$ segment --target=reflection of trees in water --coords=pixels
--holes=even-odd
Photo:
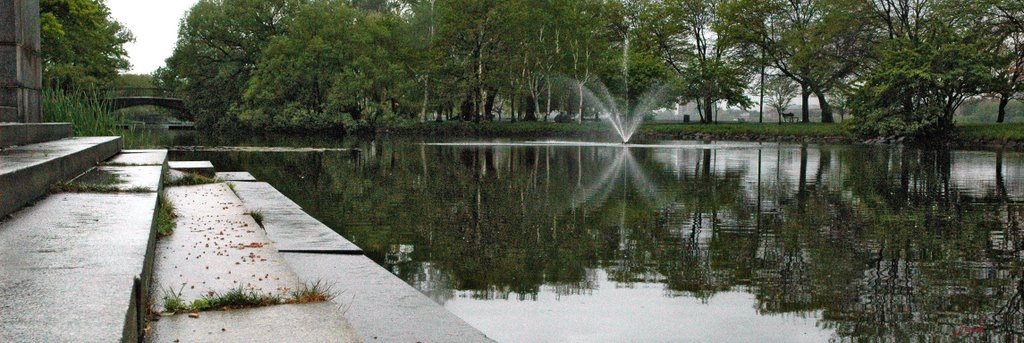
[[[953,185],[950,152],[868,147],[829,148],[789,146],[739,150],[627,150],[591,147],[431,147],[374,143],[355,156],[344,153],[314,157],[299,155],[223,154],[209,157],[219,165],[238,165],[273,183],[331,226],[339,228],[379,262],[398,245],[414,246],[406,259],[394,259],[388,268],[441,303],[464,290],[472,297],[533,299],[543,289],[560,295],[585,294],[597,288],[595,269],[606,269],[610,279],[627,288],[634,282],[664,282],[666,295],[707,299],[724,290],[740,288],[755,294],[759,314],[803,314],[821,311],[820,326],[836,329],[839,335],[891,341],[950,334],[960,325],[976,325],[982,316],[990,318],[988,338],[1022,332],[1021,297],[1024,290],[1024,204],[1006,190],[1024,180],[1006,180],[1002,170],[1004,154],[994,154],[996,181],[965,187]]]

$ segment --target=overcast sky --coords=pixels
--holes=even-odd
[[[163,66],[165,59],[171,55],[176,41],[179,21],[185,13],[198,0],[107,0],[106,2],[114,19],[126,26],[133,34],[136,41],[125,46],[132,66],[130,72],[143,74],[150,73],[159,67]]]

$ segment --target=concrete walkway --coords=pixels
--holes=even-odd
[[[288,299],[293,291],[303,286],[270,239],[226,183],[165,188],[165,196],[176,208],[177,226],[173,234],[160,240],[157,247],[154,281],[156,285],[154,309],[163,310],[165,297],[180,298],[185,304],[204,297],[227,293],[238,288],[264,295],[272,295]],[[225,311],[206,311],[198,315],[182,314],[160,318],[152,324],[152,333],[146,340],[153,342],[193,342],[197,341],[240,342],[260,341],[317,342],[360,342],[359,337],[338,310],[327,303],[318,304],[282,305]]]

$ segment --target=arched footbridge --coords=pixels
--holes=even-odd
[[[117,110],[137,106],[157,106],[173,110],[180,113],[184,117],[191,117],[183,100],[176,97],[171,90],[160,88],[117,88],[109,91],[106,100],[113,110]]]

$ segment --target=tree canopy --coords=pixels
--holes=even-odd
[[[1024,8],[1012,0],[828,0],[620,0],[408,0],[384,1],[298,0],[200,0],[182,21],[176,51],[157,75],[157,82],[182,92],[201,125],[240,125],[272,130],[366,128],[409,121],[448,120],[550,120],[556,115],[578,121],[608,114],[586,99],[591,89],[607,89],[617,103],[638,104],[645,91],[657,85],[671,86],[663,106],[694,104],[701,122],[714,123],[716,107],[751,108],[765,74],[787,96],[795,84],[804,123],[813,119],[809,98],[818,102],[820,122],[834,122],[836,110],[864,135],[929,135],[947,132],[961,103],[971,98],[993,96],[1009,102],[1020,91]]]
[[[127,70],[130,66],[124,44],[134,40],[130,32],[119,23],[111,18],[109,10],[103,0],[40,0],[41,41],[44,76],[44,84],[48,87],[60,86],[66,88],[72,87],[89,88],[107,84],[115,79],[119,72]]]

